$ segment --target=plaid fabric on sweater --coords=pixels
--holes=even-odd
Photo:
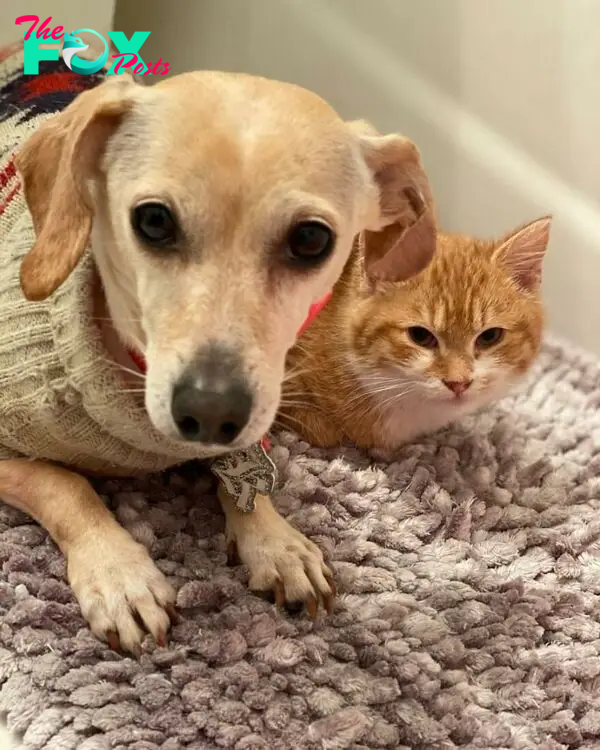
[[[127,391],[117,367],[109,359],[92,316],[90,290],[96,274],[92,254],[88,250],[72,274],[53,295],[41,302],[28,302],[22,295],[19,280],[20,264],[36,239],[13,158],[27,137],[47,119],[62,111],[78,94],[99,84],[105,75],[80,75],[67,69],[63,62],[41,62],[39,75],[32,76],[23,74],[23,46],[19,44],[0,52],[0,458],[22,457],[50,460],[85,470],[113,474],[159,471],[189,460],[208,457],[202,446],[170,439],[155,429],[148,417],[141,395]],[[260,446],[214,458],[211,466],[244,510],[252,510],[255,492],[269,493],[273,487],[274,467]]]

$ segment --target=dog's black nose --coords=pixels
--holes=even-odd
[[[186,440],[209,444],[229,444],[239,435],[249,420],[253,404],[253,397],[245,379],[241,373],[241,364],[238,357],[232,351],[212,344],[200,353],[192,366],[188,368],[173,391],[171,409],[173,418],[182,437]]]
[[[235,385],[220,391],[200,389],[193,385],[179,385],[174,390],[172,404],[172,415],[182,437],[187,440],[210,444],[228,444],[236,438],[248,422],[252,405],[252,397],[247,390]]]

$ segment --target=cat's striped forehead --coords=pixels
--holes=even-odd
[[[468,237],[445,235],[439,239],[436,255],[429,268],[417,277],[403,285],[407,293],[402,296],[405,306],[404,315],[418,317],[422,324],[429,324],[434,330],[448,333],[478,331],[490,324],[490,320],[500,315],[512,317],[514,306],[521,296],[506,270],[492,260],[495,247],[492,243],[480,242]]]

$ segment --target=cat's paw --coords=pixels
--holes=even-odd
[[[227,533],[228,545],[227,551],[229,564],[243,563],[249,568],[250,576],[249,586],[252,591],[263,592],[272,591],[276,605],[294,607],[302,603],[311,617],[316,617],[320,603],[330,614],[336,593],[332,572],[325,563],[321,550],[274,511],[261,524],[251,523],[234,531],[229,528]]]
[[[138,543],[123,529],[119,528],[105,534],[89,535],[73,544],[67,553],[68,578],[79,602],[84,617],[95,635],[108,642],[111,648],[139,654],[142,641],[147,631],[152,634],[159,645],[165,645],[167,632],[171,624],[177,617],[175,606],[175,591],[155,565],[144,546]]]

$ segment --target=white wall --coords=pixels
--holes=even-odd
[[[52,27],[62,25],[68,32],[78,28],[90,28],[102,33],[112,28],[112,19],[115,4],[114,0],[47,0],[1,0],[0,5],[0,46],[9,44],[23,38],[24,33],[30,24],[15,26],[15,19],[22,15],[39,15],[40,23],[48,17],[52,15]]]
[[[600,2],[593,0],[343,0],[183,0],[167,5],[158,0],[119,0],[115,28],[128,32],[142,27],[153,31],[144,48],[146,58],[167,60],[175,72],[202,67],[248,71],[299,83],[320,92],[346,117],[369,117],[381,130],[402,130],[419,143],[434,187],[444,227],[492,236],[540,214],[552,213],[556,220],[544,279],[552,329],[600,354],[600,158],[596,143],[600,129]]]

